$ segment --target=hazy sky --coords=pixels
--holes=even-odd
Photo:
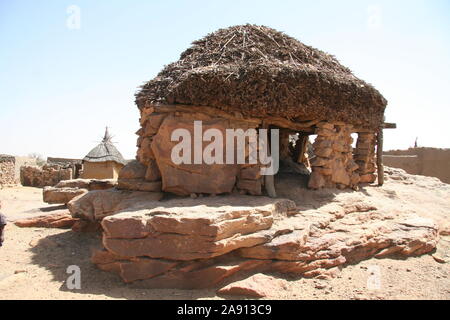
[[[155,76],[163,66],[178,59],[180,54],[193,41],[221,27],[247,23],[263,24],[285,32],[305,43],[333,54],[357,76],[373,84],[389,101],[385,120],[398,123],[398,130],[385,130],[385,149],[412,147],[416,136],[421,146],[450,147],[450,1],[443,0],[403,1],[281,1],[231,1],[185,1],[39,0],[0,0],[0,153],[23,155],[35,152],[48,156],[83,158],[101,139],[105,125],[109,126],[119,149],[126,158],[135,157],[139,113],[134,103],[134,94],[139,85]],[[76,19],[78,10],[80,19]]]

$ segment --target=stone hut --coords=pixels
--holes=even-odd
[[[109,133],[107,128],[106,128],[103,140],[84,157],[82,161],[83,167],[81,175],[81,179],[117,179],[120,171],[126,163],[125,159],[117,149],[112,142],[112,138]]]
[[[171,157],[173,149],[180,141],[173,141],[172,133],[177,129],[183,128],[195,136],[194,121],[201,121],[203,133],[209,129],[218,129],[225,137],[227,129],[267,129],[269,134],[278,129],[280,165],[290,167],[295,172],[308,175],[308,186],[313,189],[328,188],[357,188],[360,183],[375,183],[378,160],[379,183],[382,184],[382,165],[376,156],[376,144],[382,151],[382,130],[384,126],[384,113],[387,101],[373,86],[355,77],[349,69],[339,63],[333,56],[306,45],[295,39],[268,27],[252,25],[241,25],[219,30],[197,41],[181,55],[179,60],[166,66],[155,78],[144,84],[136,94],[136,103],[140,111],[140,126],[137,144],[137,160],[147,168],[146,181],[162,181],[162,190],[180,195],[199,194],[220,194],[234,191],[256,195],[267,193],[271,196],[276,196],[273,175],[261,175],[262,163],[225,164],[219,163],[209,164],[193,162],[176,164]],[[308,136],[316,136],[312,148],[313,158],[307,159]],[[204,136],[201,153],[213,139]],[[192,158],[198,157],[198,150],[192,147]],[[356,148],[353,148],[353,133],[357,134]],[[251,151],[245,149],[246,161]]]

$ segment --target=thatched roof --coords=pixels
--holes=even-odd
[[[215,107],[230,112],[237,110],[248,116],[259,117],[266,115],[280,116],[296,121],[319,119],[344,121],[359,126],[374,128],[382,123],[384,110],[387,102],[375,88],[354,76],[349,69],[341,65],[333,56],[306,45],[283,33],[267,27],[246,24],[219,30],[193,43],[191,47],[182,53],[179,60],[166,66],[154,79],[144,84],[136,95],[136,102],[139,108],[143,108],[146,104],[183,104]]]
[[[106,128],[104,137],[101,143],[91,150],[83,159],[83,161],[92,162],[100,162],[113,161],[125,165],[126,161],[121,154],[113,144],[111,140],[112,138],[109,133],[107,128]]]

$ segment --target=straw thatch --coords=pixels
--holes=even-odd
[[[105,134],[103,139],[101,143],[91,150],[83,159],[83,161],[92,162],[102,162],[111,161],[119,163],[124,165],[127,163],[121,154],[113,144],[111,140],[112,138],[109,133],[107,127],[105,133]]]
[[[305,45],[295,39],[268,27],[252,25],[242,25],[219,30],[193,43],[192,47],[183,52],[179,60],[167,66],[152,80],[143,85],[136,95],[136,102],[139,108],[143,108],[146,104],[185,104],[215,107],[230,112],[238,110],[247,116],[262,117],[268,115],[284,117],[296,121],[319,119],[344,121],[355,125],[376,128],[382,123],[384,110],[387,102],[375,88],[354,76],[349,69],[343,66],[332,56],[321,51]]]

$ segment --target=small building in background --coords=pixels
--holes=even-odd
[[[91,150],[83,159],[83,167],[81,175],[81,178],[86,179],[117,179],[120,171],[126,163],[125,159],[113,144],[107,127],[106,129],[104,137],[101,143]]]

